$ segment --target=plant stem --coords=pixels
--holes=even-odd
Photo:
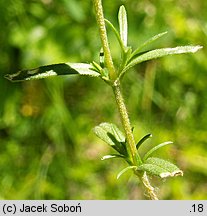
[[[106,67],[109,71],[109,76],[113,84],[112,85],[113,90],[117,104],[121,119],[123,127],[125,132],[127,143],[127,150],[130,158],[131,165],[133,165],[138,166],[142,164],[142,161],[140,157],[136,148],[136,145],[132,131],[132,129],[124,100],[121,91],[119,78],[117,78],[117,73],[114,67],[108,42],[104,18],[102,4],[101,0],[93,0],[95,9],[97,22],[99,27],[99,29],[102,45],[104,51]],[[135,169],[134,171],[135,173],[139,178],[143,184],[146,189],[150,199],[157,199],[156,195],[154,192],[154,188],[151,186],[147,176],[145,172],[142,176]]]
[[[127,111],[123,97],[121,91],[119,79],[114,82],[113,89],[114,93],[121,119],[125,132],[126,137],[127,141],[127,149],[131,160],[133,165],[137,166],[141,164],[142,162],[140,157],[137,151],[136,146],[136,145],[132,131],[132,129]]]
[[[119,80],[116,80],[113,87],[114,92],[118,107],[120,113],[123,126],[125,131],[128,144],[128,151],[131,158],[130,158],[133,162],[134,165],[138,165],[142,163],[140,158],[137,152],[133,134],[128,115],[126,107],[120,90],[120,84]],[[116,79],[116,72],[113,63],[109,46],[108,41],[105,24],[102,5],[102,1],[100,0],[94,0],[94,4],[96,15],[97,23],[98,23],[101,40],[104,52],[105,58],[106,67],[108,68],[111,80],[115,80]]]
[[[105,59],[106,68],[109,70],[109,75],[110,79],[115,80],[117,76],[116,71],[114,67],[112,58],[109,46],[108,41],[105,24],[104,18],[102,5],[102,1],[100,0],[93,0],[94,4],[96,17],[99,28],[100,36],[104,53]]]
[[[144,174],[140,177],[139,177],[141,180],[146,190],[147,196],[152,200],[158,200],[158,198],[155,192],[153,191],[155,190],[151,185],[150,183],[147,175],[145,171]]]
[[[127,150],[130,157],[130,161],[132,161],[132,165],[138,166],[142,164],[141,158],[140,157],[137,151],[136,146],[136,145],[132,131],[132,129],[127,111],[123,97],[121,91],[119,79],[114,82],[113,89],[115,97],[118,107],[122,123],[124,128],[127,141]],[[146,190],[146,192],[149,198],[153,200],[158,200],[157,196],[154,191],[154,189],[151,185],[150,183],[147,175],[145,171],[141,176],[141,173],[140,173],[135,170],[134,169],[134,173],[138,176],[140,180],[143,184]]]

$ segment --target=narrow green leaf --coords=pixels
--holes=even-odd
[[[37,79],[45,78],[53,76],[64,75],[70,75],[75,74],[86,75],[96,77],[100,76],[100,74],[94,70],[92,65],[83,63],[62,63],[58,64],[53,64],[51,65],[41,66],[37,68],[25,70],[22,70],[14,74],[8,74],[4,77],[11,81],[21,81]]]
[[[162,178],[178,176],[183,176],[183,173],[177,166],[170,162],[162,159],[158,158],[151,157],[146,160],[144,164],[141,165],[136,169],[141,171],[145,171],[148,173],[152,175],[158,176]]]
[[[93,68],[94,71],[100,73],[101,73],[102,68],[101,65],[100,65],[94,61],[90,64],[92,64]]]
[[[144,162],[148,157],[149,159],[150,154],[151,155],[160,148],[162,147],[173,143],[172,141],[169,141],[159,144],[148,151],[143,158]]]
[[[131,169],[137,168],[137,166],[129,166],[123,169],[123,170],[118,173],[117,178],[118,180],[122,174]]]
[[[100,65],[98,64],[94,61],[91,63],[93,67],[92,70],[95,70],[93,71],[98,72],[101,76],[101,78],[107,82],[110,82],[107,69],[106,68],[102,68],[103,65]]]
[[[138,142],[136,146],[137,150],[138,150],[142,143],[146,142],[144,141],[152,137],[152,134],[148,134],[146,135]]]
[[[105,22],[110,26],[108,27],[112,27],[111,28],[115,34],[116,37],[118,41],[123,53],[125,52],[125,47],[121,38],[120,37],[119,33],[114,26],[109,20],[105,19]]]
[[[154,59],[165,56],[170,55],[178,54],[189,53],[194,53],[201,49],[203,47],[201,46],[178,46],[180,47],[170,48],[165,48],[157,49],[149,51],[148,52],[138,56],[139,57],[136,57],[128,63],[128,64],[122,72],[123,73],[127,71],[129,69],[137,64],[141,63],[142,62]]]
[[[127,43],[128,31],[127,14],[124,6],[122,5],[119,10],[118,16],[119,24],[120,32],[120,36],[124,46],[127,47]]]
[[[166,34],[167,34],[167,30],[166,32],[163,32],[154,36],[146,41],[142,44],[132,53],[131,58],[132,58],[140,52],[143,48],[152,43]]]

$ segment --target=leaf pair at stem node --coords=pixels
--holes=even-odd
[[[117,176],[118,179],[124,172],[125,172],[130,169],[132,169],[136,172],[147,172],[148,174],[158,176],[162,178],[178,176],[179,175],[183,175],[183,173],[177,166],[166,160],[161,159],[159,158],[151,157],[152,154],[160,148],[167,145],[172,144],[172,142],[170,141],[162,143],[154,147],[147,152],[142,158],[142,164],[135,164],[130,160],[126,145],[127,145],[126,139],[124,135],[118,128],[115,124],[109,123],[101,123],[100,125],[95,127],[94,130],[95,134],[101,139],[108,144],[119,153],[104,156],[101,160],[116,158],[121,158],[125,160],[129,165],[129,166],[121,171]],[[149,138],[153,136],[150,134],[148,134],[145,136],[138,142],[136,146],[138,151],[140,146]]]

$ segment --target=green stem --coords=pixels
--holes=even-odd
[[[121,91],[120,87],[120,83],[118,79],[114,82],[113,89],[115,97],[118,107],[122,123],[124,128],[127,141],[127,147],[128,153],[132,162],[132,165],[138,166],[139,165],[142,163],[141,159],[137,151],[136,146],[136,145],[132,131],[132,129],[127,111],[124,101]]]
[[[131,163],[132,162],[131,166],[132,165],[138,166],[142,164],[142,161],[140,157],[136,148],[136,145],[135,140],[133,135],[131,126],[129,118],[126,107],[124,101],[121,91],[120,87],[120,83],[118,79],[114,82],[113,89],[115,97],[118,107],[122,123],[122,124],[124,128],[127,141],[127,149],[130,159]],[[150,199],[154,200],[158,200],[158,199],[155,192],[154,193],[154,188],[152,187],[150,183],[147,175],[145,171],[143,174],[142,174],[134,170],[134,173],[138,176],[142,183],[146,191],[146,193]]]
[[[100,0],[92,0],[94,1],[94,5],[95,9],[96,17],[99,28],[100,36],[104,53],[105,58],[105,62],[107,69],[108,67],[109,72],[109,76],[111,80],[115,80],[117,76],[116,71],[114,67],[109,46],[108,41],[105,24],[104,18],[102,5],[102,1]]]
[[[93,0],[96,14],[97,23],[98,23],[101,40],[104,52],[105,58],[106,67],[109,71],[110,80],[111,80],[113,84],[112,86],[115,97],[120,115],[123,127],[124,128],[127,142],[127,149],[130,159],[131,165],[139,166],[142,162],[137,150],[135,140],[132,131],[132,129],[124,100],[121,92],[120,83],[119,79],[117,79],[117,73],[114,67],[108,42],[103,12],[102,4],[101,0]],[[151,186],[147,176],[145,172],[142,176],[135,169],[134,171],[135,173],[139,178],[145,187],[148,194],[151,199],[157,199],[156,195],[154,192],[154,188]]]

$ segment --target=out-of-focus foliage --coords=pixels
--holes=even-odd
[[[19,83],[11,83],[3,78],[4,74],[16,72],[20,69],[36,67],[40,65],[64,62],[90,62],[94,60],[98,61],[100,43],[91,1],[59,0],[29,0],[1,0],[0,5],[0,24],[1,28],[0,41],[1,56],[0,61],[0,166],[0,198],[5,199],[143,199],[144,197],[136,178],[132,177],[129,171],[116,181],[116,175],[127,165],[117,160],[100,161],[103,155],[112,153],[111,149],[96,137],[90,129],[104,121],[119,123],[114,97],[109,87],[99,79],[73,76],[69,78],[65,77]],[[128,12],[129,30],[129,43],[134,47],[154,35],[167,30],[168,35],[156,42],[158,47],[171,47],[179,45],[203,45],[204,49],[195,54],[167,57],[154,61],[147,62],[140,65],[127,74],[124,83],[124,92],[135,134],[137,141],[147,133],[153,133],[153,138],[148,141],[149,147],[167,140],[172,140],[175,144],[160,150],[157,154],[172,158],[184,171],[184,176],[167,180],[163,182],[156,178],[150,180],[159,187],[158,194],[161,199],[207,199],[206,189],[207,185],[207,153],[206,149],[207,139],[207,72],[206,49],[207,35],[206,14],[207,2],[202,0],[192,1],[177,0],[138,1],[134,0],[117,1],[103,0],[105,16],[115,24],[119,5],[124,4]],[[113,53],[118,59],[120,50],[113,34],[109,31],[109,36]]]

